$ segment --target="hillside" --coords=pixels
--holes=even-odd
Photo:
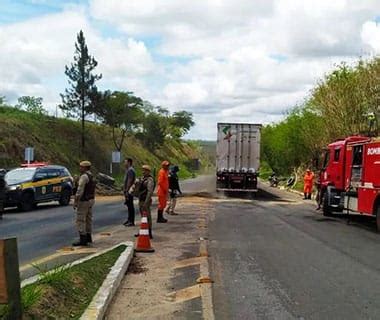
[[[74,173],[78,171],[78,164],[81,159],[89,159],[93,164],[95,171],[109,173],[111,152],[115,149],[112,140],[110,127],[93,123],[86,123],[86,147],[82,157],[80,150],[80,137],[81,127],[80,122],[34,114],[7,107],[0,107],[0,167],[8,167],[17,166],[24,161],[24,147],[31,146],[35,148],[35,160],[65,165]],[[181,169],[181,177],[187,177],[192,175],[192,159],[200,159],[202,164],[207,165],[209,161],[207,156],[203,153],[199,144],[192,142],[181,142],[173,140],[167,141],[163,147],[153,153],[147,150],[138,139],[132,135],[127,137],[122,152],[122,158],[129,157],[135,159],[135,166],[138,170],[142,164],[146,163],[157,169],[163,159],[167,159],[173,163],[178,164]]]

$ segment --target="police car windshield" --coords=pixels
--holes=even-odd
[[[29,168],[31,169],[15,169],[10,171],[5,175],[5,179],[8,185],[18,184],[21,183],[32,180],[33,177],[35,172],[35,169]]]

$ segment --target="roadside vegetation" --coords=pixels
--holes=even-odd
[[[39,268],[40,273],[39,280],[35,283],[24,287],[21,292],[23,312],[23,319],[79,319],[93,298],[108,274],[110,270],[126,247],[124,244],[112,250],[92,259],[66,269],[62,267],[57,267],[49,272]],[[5,305],[0,311],[0,319],[6,319],[7,309]]]
[[[362,60],[351,66],[344,63],[320,80],[303,104],[290,110],[284,120],[278,123],[265,126],[262,131],[262,155],[264,171],[269,172],[273,170],[280,175],[293,175],[297,170],[300,174],[308,166],[316,165],[316,161],[320,156],[324,147],[329,143],[339,138],[343,138],[350,135],[363,134],[378,134],[379,125],[376,119],[379,117],[380,95],[380,58],[375,58],[367,61]]]

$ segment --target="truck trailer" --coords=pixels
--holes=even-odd
[[[247,192],[254,193],[258,191],[258,177],[260,161],[260,135],[262,124],[235,123],[217,123],[216,168],[216,183],[217,191],[232,192]]]
[[[336,213],[363,215],[376,218],[377,229],[380,230],[380,137],[351,136],[344,139],[341,139],[329,144],[324,156],[324,161],[319,180],[320,185],[321,201],[323,208],[323,214],[327,216]]]

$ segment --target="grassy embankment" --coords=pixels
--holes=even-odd
[[[90,260],[66,269],[59,267],[49,272],[41,272],[39,280],[35,283],[24,287],[21,292],[23,313],[23,319],[79,319],[93,298],[108,274],[110,270],[126,247],[124,244],[114,249]],[[7,319],[7,306],[1,306],[0,311],[0,319]]]
[[[17,166],[24,160],[24,148],[32,145],[35,149],[35,159],[39,161],[46,161],[56,164],[61,164],[67,167],[74,173],[78,173],[78,164],[80,160],[87,159],[93,163],[94,170],[109,173],[111,153],[115,149],[112,140],[111,129],[103,125],[92,123],[86,123],[86,143],[84,154],[81,156],[80,140],[81,126],[80,122],[28,113],[14,108],[0,107],[0,167],[12,167]],[[172,140],[167,140],[164,146],[153,152],[146,149],[139,140],[130,134],[126,139],[122,152],[122,157],[132,157],[135,161],[135,167],[139,170],[142,164],[149,164],[154,168],[158,169],[162,160],[166,159],[180,166],[180,178],[191,177],[194,173],[191,167],[191,159],[198,158],[205,164],[209,163],[207,156],[203,153],[199,144],[192,142],[183,142]],[[121,172],[114,168],[114,176],[120,180]]]

